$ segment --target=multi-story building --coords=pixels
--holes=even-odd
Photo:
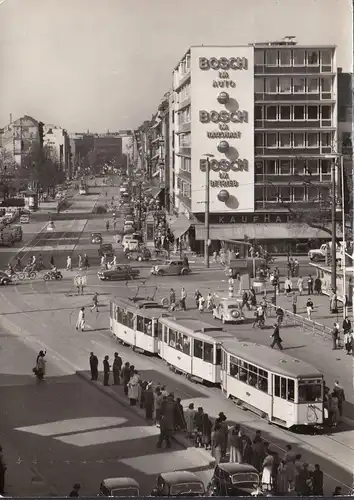
[[[23,160],[31,151],[35,147],[41,147],[42,143],[43,129],[43,124],[40,122],[29,116],[26,115],[12,122],[12,116],[10,122],[7,126],[0,130],[0,145],[6,153],[10,154],[14,160],[18,165],[22,164]]]
[[[231,47],[202,46],[190,48],[173,71],[174,110],[174,136],[171,142],[174,159],[170,190],[177,211],[187,216],[192,226],[193,215],[198,221],[189,233],[190,244],[202,246],[205,234],[204,225],[206,195],[209,191],[210,240],[243,240],[247,238],[261,242],[272,251],[282,250],[290,244],[313,239],[328,239],[328,233],[304,223],[294,222],[291,214],[296,210],[318,209],[331,198],[331,166],[338,151],[337,83],[336,50],[334,46],[301,46],[294,42]]]
[[[66,130],[60,127],[54,126],[56,125],[45,124],[43,128],[43,146],[49,153],[52,159],[58,164],[60,169],[64,172],[67,179],[70,180],[72,175],[71,162],[71,153],[69,136]]]

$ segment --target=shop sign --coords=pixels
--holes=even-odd
[[[255,213],[251,214],[245,213],[217,214],[209,213],[209,223],[212,224],[261,224],[283,224],[291,222],[291,215],[288,213]],[[196,218],[201,222],[204,222],[204,214],[195,214]]]
[[[211,110],[213,111],[200,110],[199,113],[199,121],[206,124],[211,123],[226,123],[224,124],[231,123],[248,123],[248,112],[244,110],[243,111],[239,110],[233,112],[229,112],[225,110],[219,111]]]
[[[248,59],[244,57],[233,57],[229,58],[223,57],[219,58],[211,57],[213,58],[199,57],[199,68],[204,71],[209,70],[222,70],[226,71],[231,70],[248,70]]]

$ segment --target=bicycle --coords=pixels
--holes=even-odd
[[[24,277],[21,277],[20,280],[27,279],[34,279],[37,277],[37,273],[31,269],[27,269],[25,268],[22,273],[19,273],[19,274]]]
[[[10,277],[13,282],[23,281],[25,277],[23,273],[21,272],[14,272],[12,273],[7,270],[3,271]]]

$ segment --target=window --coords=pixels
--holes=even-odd
[[[305,164],[304,160],[300,159],[295,159],[294,162],[294,174],[297,175],[302,175],[305,171]]]
[[[277,187],[273,186],[266,186],[266,197],[267,201],[272,202],[277,202],[278,200],[278,191]]]
[[[307,116],[308,120],[318,120],[319,116],[318,110],[318,106],[314,106],[310,105],[307,109]]]
[[[306,173],[309,175],[317,175],[318,173],[318,160],[316,159],[309,159],[307,160],[306,169]]]
[[[304,148],[305,146],[305,134],[302,132],[294,132],[293,137],[293,147],[296,148]]]
[[[266,119],[269,120],[277,120],[277,107],[275,106],[267,106],[266,109]]]
[[[265,174],[268,175],[272,175],[276,174],[276,170],[277,164],[276,160],[266,160],[265,163]]]
[[[279,116],[280,120],[290,120],[291,118],[291,106],[283,105],[281,105],[280,108]]]
[[[291,160],[280,160],[279,167],[279,174],[282,175],[287,175],[291,174]]]
[[[287,378],[274,375],[274,396],[290,401],[294,401],[295,389],[295,381]]]
[[[187,335],[183,334],[182,350],[184,354],[190,355],[190,348],[191,346],[190,339]]]
[[[170,329],[169,330],[169,346],[175,348],[176,346],[176,332],[174,330]]]
[[[264,137],[262,133],[255,133],[255,147],[262,147],[264,144]]]
[[[296,77],[294,78],[293,79],[293,89],[294,93],[305,93],[305,78],[300,77]]]
[[[257,93],[264,93],[265,89],[265,79],[262,77],[256,77],[254,83],[254,92]]]
[[[319,55],[318,51],[308,51],[307,54],[307,65],[310,66],[318,66],[319,64]]]
[[[295,186],[297,187],[293,187],[293,201],[297,202],[301,202],[304,201],[305,197],[305,188],[302,186]]]
[[[277,146],[277,134],[275,133],[267,133],[266,136],[267,144],[266,144],[268,148],[276,148]]]
[[[307,81],[307,92],[310,93],[318,93],[319,91],[319,80],[316,78],[308,78]]]
[[[268,372],[235,357],[230,356],[230,368],[229,372],[231,376],[238,379],[242,382],[246,383],[251,386],[255,387],[255,388],[264,392],[268,392]]]
[[[279,135],[279,146],[282,148],[290,148],[291,146],[291,133],[287,132],[281,132]]]
[[[137,315],[137,324],[136,329],[141,332],[149,336],[156,336],[154,331],[153,330],[153,326],[152,322],[149,318],[145,318],[141,316]],[[155,323],[155,329],[156,327],[156,321]]]
[[[293,65],[296,66],[304,66],[305,64],[305,51],[300,49],[298,49],[293,51]]]
[[[280,66],[291,66],[291,51],[289,50],[280,50],[279,52],[279,56]]]
[[[267,50],[265,53],[266,66],[277,66],[278,64],[278,54],[277,50]]]
[[[323,120],[327,120],[331,119],[331,106],[330,106],[325,105],[321,107],[321,119]]]
[[[321,64],[324,65],[332,65],[332,54],[330,50],[322,50],[320,54],[321,54]]]
[[[310,186],[308,186],[307,189],[307,198],[309,202],[315,202],[319,201],[319,191],[318,187]]]
[[[264,57],[265,55],[263,50],[255,50],[254,53],[254,65],[264,65],[264,61],[265,57]]]
[[[292,188],[283,186],[279,188],[279,198],[281,202],[290,202],[291,200],[291,189]]]
[[[213,363],[213,344],[210,344],[206,342],[204,342],[204,346],[203,361],[210,363]]]
[[[262,120],[263,118],[263,107],[261,106],[255,106],[255,116],[254,116],[256,120]]]
[[[322,400],[322,387],[323,385],[320,380],[312,380],[314,381],[309,380],[308,382],[300,382],[298,387],[298,391],[299,403],[307,403],[314,402]]]
[[[330,147],[331,145],[331,133],[327,132],[325,132],[321,134],[321,146],[324,147]]]
[[[165,326],[163,327],[164,329],[163,335],[164,339],[164,342],[167,346],[168,342],[168,328]]]
[[[295,105],[293,109],[293,119],[296,120],[304,120],[305,118],[305,107],[302,105]]]
[[[329,159],[325,159],[321,160],[321,168],[322,174],[330,174],[331,172],[331,160]]]
[[[287,77],[280,77],[279,80],[279,92],[282,93],[291,93],[292,88],[291,87],[291,78]]]
[[[194,339],[194,356],[200,359],[203,359],[203,342],[199,340]]]
[[[266,86],[266,92],[269,93],[277,93],[277,78],[276,78],[271,77],[267,78],[265,82]]]
[[[160,341],[162,341],[163,329],[163,327],[159,321],[157,321],[157,336]]]
[[[308,132],[307,135],[307,147],[312,148],[317,148],[318,146],[318,133],[314,132]]]
[[[329,77],[323,77],[325,78],[321,78],[321,92],[331,92],[332,86],[332,79]]]

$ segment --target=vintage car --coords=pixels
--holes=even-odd
[[[105,270],[98,272],[98,276],[100,280],[113,281],[128,280],[136,278],[140,275],[140,271],[138,269],[134,269],[127,265],[117,266],[113,269]]]
[[[127,258],[130,260],[135,260],[140,262],[142,261],[146,261],[150,260],[151,257],[151,253],[149,249],[145,247],[139,247],[133,250],[128,250],[126,253]]]
[[[6,286],[12,283],[13,282],[11,276],[2,271],[0,271],[0,285],[2,286]]]
[[[220,319],[223,324],[230,323],[241,323],[245,320],[245,316],[241,308],[241,301],[237,298],[221,297],[214,293],[213,300],[213,312],[212,312],[214,319]]]
[[[249,496],[264,496],[260,488],[260,477],[258,471],[252,465],[227,462],[229,463],[222,463],[216,466],[212,477],[207,489],[208,496],[238,497]]]
[[[195,473],[188,471],[174,471],[172,472],[161,473],[157,478],[156,486],[151,493],[151,496],[157,496],[170,497],[174,496],[181,497],[179,496],[197,497],[205,495],[205,488],[203,482]]]
[[[140,488],[139,484],[135,479],[128,477],[118,477],[116,478],[110,478],[104,479],[101,483],[99,496],[114,497],[140,497]]]
[[[191,272],[189,266],[185,266],[182,260],[168,260],[163,263],[153,266],[150,271],[152,275],[157,275],[161,276],[166,275],[166,276],[179,275],[186,275]]]
[[[91,234],[91,243],[96,244],[101,244],[103,240],[102,235],[101,233],[97,232]]]
[[[100,257],[105,256],[109,258],[113,257],[114,255],[114,250],[112,244],[108,243],[104,243],[106,244],[101,244],[99,249],[98,252],[98,253]]]
[[[30,222],[30,218],[29,215],[25,215],[25,214],[20,216],[20,223],[23,224],[28,224]]]

